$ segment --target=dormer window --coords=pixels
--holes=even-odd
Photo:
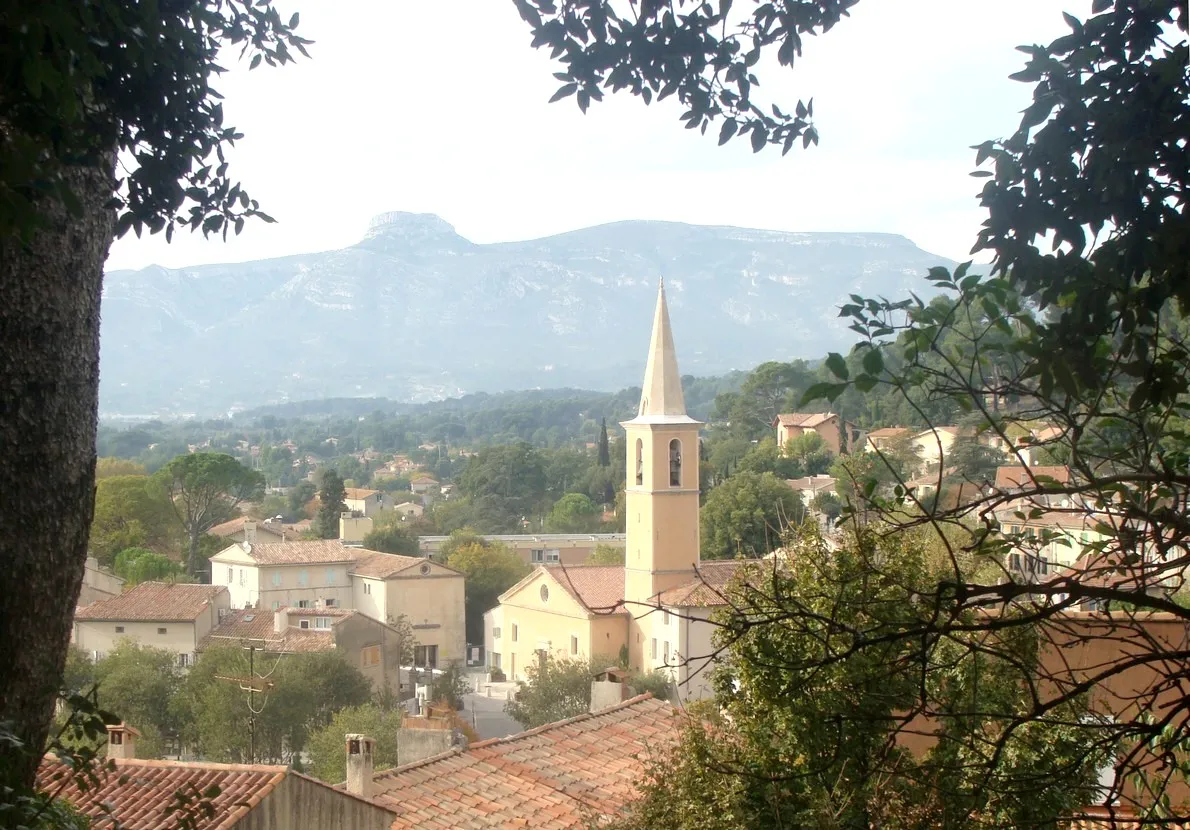
[[[636,444],[636,467],[635,481],[638,486],[643,485],[643,443],[642,439],[637,439]]]
[[[675,438],[669,443],[670,487],[681,487],[681,469],[682,461],[681,444],[680,440]]]

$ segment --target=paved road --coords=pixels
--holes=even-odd
[[[464,696],[465,715],[473,724],[481,739],[504,737],[522,731],[521,725],[502,711],[508,694],[515,691],[516,683],[495,683],[481,685],[482,692],[476,693],[472,692]],[[474,688],[475,678],[479,675],[472,675],[470,688]],[[490,698],[487,694],[490,686]]]

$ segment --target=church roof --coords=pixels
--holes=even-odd
[[[621,565],[553,565],[544,567],[564,589],[582,605],[590,611],[603,614],[625,612],[623,605],[625,586],[625,568]]]
[[[699,423],[687,415],[663,283],[659,287],[648,356],[637,417],[628,423],[680,424]]]
[[[760,566],[759,560],[720,560],[701,562],[697,565],[694,578],[688,582],[661,592],[657,597],[659,604],[669,607],[685,608],[694,607],[713,607],[727,604],[726,590],[731,581],[747,566]]]

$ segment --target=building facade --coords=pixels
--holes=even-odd
[[[334,539],[276,544],[233,545],[212,557],[212,582],[227,587],[233,608],[253,608],[259,610],[334,608],[356,610],[389,625],[402,615],[408,619],[426,652],[426,662],[439,666],[465,659],[464,577],[461,573],[429,559],[390,554],[344,545]]]
[[[97,601],[76,611],[71,641],[94,658],[99,658],[113,650],[120,642],[126,640],[176,653],[182,665],[192,663],[200,641],[215,627],[230,608],[230,595],[225,586],[144,582],[115,597]]]

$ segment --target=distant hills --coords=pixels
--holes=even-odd
[[[921,288],[928,267],[950,263],[898,235],[871,233],[793,233],[648,221],[618,222],[529,241],[492,244],[473,244],[434,214],[390,213],[375,217],[361,242],[341,250],[236,264],[110,272],[105,279],[101,336],[101,413],[108,416],[206,414],[294,401],[335,397],[378,397],[415,402],[474,392],[562,386],[610,390],[640,383],[657,281],[665,277],[682,372],[704,376],[753,366],[769,359],[818,358],[855,341],[835,309],[851,293],[899,296]]]

